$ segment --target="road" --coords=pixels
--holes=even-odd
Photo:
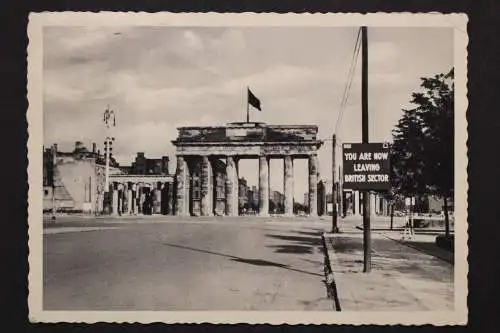
[[[329,227],[330,221],[299,220],[295,221],[234,218],[204,220],[200,219],[180,220],[130,219],[126,220],[104,219],[87,219],[73,220],[68,217],[66,222],[59,220],[56,226],[44,228],[44,310],[266,310],[333,310],[333,301],[327,298],[326,290],[323,280],[323,257],[320,234]]]

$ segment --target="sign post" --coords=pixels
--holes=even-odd
[[[386,143],[344,143],[342,152],[343,166],[343,188],[362,191],[363,195],[363,216],[364,242],[364,272],[371,272],[371,243],[370,226],[368,200],[369,191],[380,191],[390,189],[390,161],[389,156],[390,146]]]
[[[361,31],[362,67],[361,89],[362,91],[361,98],[362,110],[362,141],[365,145],[369,143],[369,123],[368,100],[368,51],[367,30],[367,26],[362,26]],[[364,267],[363,271],[367,273],[371,271],[371,235],[369,202],[369,192],[366,190],[362,192],[363,212],[363,233]]]

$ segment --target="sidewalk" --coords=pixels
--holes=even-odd
[[[355,228],[355,224],[343,225],[341,234],[325,234],[328,255],[330,260],[339,300],[342,311],[398,311],[453,310],[454,302],[453,265],[431,254],[407,245],[403,242],[394,240],[399,234],[380,233],[372,231],[372,272],[363,274],[363,236],[362,231]]]

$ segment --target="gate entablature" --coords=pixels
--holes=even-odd
[[[317,215],[317,198],[318,162],[317,151],[324,142],[317,139],[318,125],[268,125],[264,123],[252,123],[238,122],[230,123],[225,126],[205,127],[178,127],[178,138],[172,142],[176,147],[177,162],[176,179],[177,188],[176,195],[176,215],[196,215],[209,216],[215,214],[234,216],[238,215],[238,159],[243,158],[259,158],[259,215],[267,217],[269,206],[269,158],[284,158],[284,179],[285,215],[293,215],[293,158],[307,158],[309,165],[309,215]],[[220,179],[221,175],[213,172],[213,163],[220,158],[225,158],[225,180]],[[200,184],[194,184],[191,171],[200,168]],[[220,200],[222,196],[221,191],[225,192],[225,203],[214,199],[214,195]]]
[[[229,155],[236,156],[273,156],[295,155],[299,157],[305,157],[315,153],[324,142],[317,139],[318,126],[312,125],[267,125],[263,123],[230,123],[226,126],[208,127],[178,127],[178,138],[172,142],[176,147],[176,155],[196,155],[205,156],[210,155],[225,156]]]

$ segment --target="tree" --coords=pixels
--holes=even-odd
[[[425,193],[427,181],[426,177],[425,152],[425,139],[422,121],[414,110],[403,110],[403,115],[393,131],[393,143],[390,157],[392,169],[392,186],[396,194],[411,197]]]
[[[394,214],[394,210],[395,202],[397,198],[393,188],[392,188],[387,191],[383,192],[382,191],[382,195],[389,205],[390,223],[390,230],[393,230]],[[391,179],[395,178],[391,176]]]
[[[448,203],[453,194],[454,162],[454,130],[453,126],[454,116],[454,72],[452,68],[447,74],[439,74],[429,78],[423,76],[421,85],[423,92],[413,93],[411,103],[417,106],[413,109],[403,110],[403,115],[393,131],[393,137],[394,141],[391,153],[391,162],[393,174],[392,180],[394,191],[398,194],[411,197],[430,193],[444,199],[445,224],[446,236],[449,237],[449,224]]]
[[[422,93],[414,93],[412,102],[418,106],[416,110],[423,122],[426,139],[426,146],[425,144],[427,170],[429,186],[429,190],[434,194],[442,198],[444,202],[445,228],[446,237],[449,237],[449,219],[448,206],[449,200],[453,197],[454,183],[454,73],[453,68],[446,74],[438,74],[431,78],[422,78],[422,82],[421,86],[426,90]]]

